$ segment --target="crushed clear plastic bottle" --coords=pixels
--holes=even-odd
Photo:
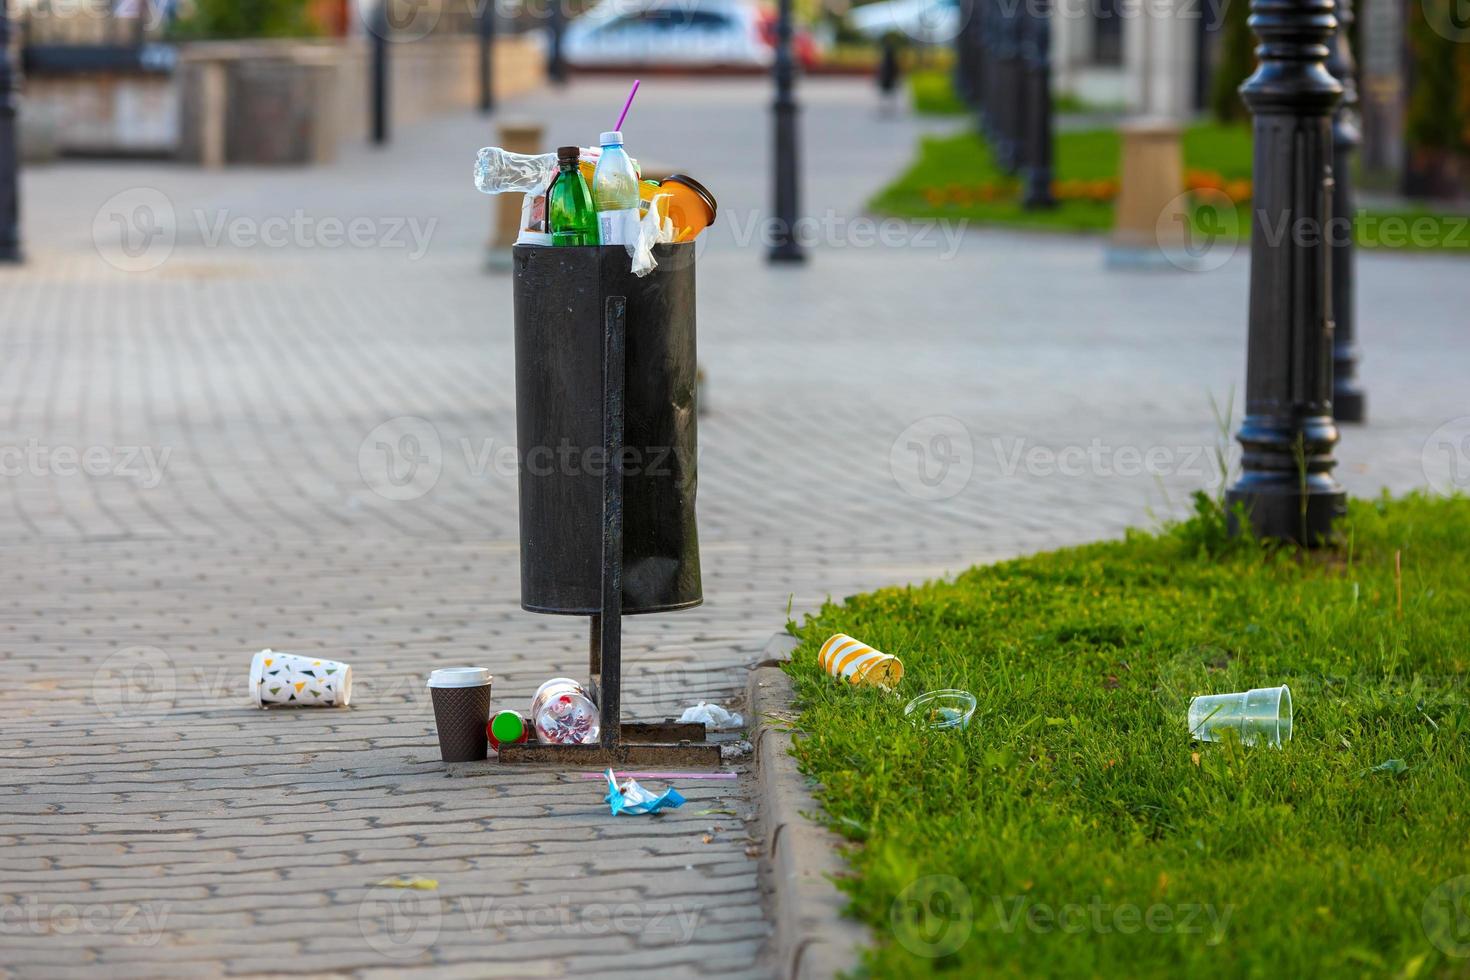
[[[513,192],[527,193],[543,190],[557,171],[557,157],[556,153],[528,154],[512,152],[499,147],[486,147],[479,150],[475,168],[475,185],[480,192],[490,194]]]
[[[581,684],[571,678],[559,677],[547,681],[540,686],[533,697],[531,707],[532,724],[539,742],[553,744],[589,744],[597,741],[600,734],[600,713]]]

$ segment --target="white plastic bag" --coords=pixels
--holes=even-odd
[[[632,260],[631,269],[637,277],[644,277],[656,267],[657,262],[653,255],[653,248],[657,243],[671,241],[673,236],[669,233],[670,224],[665,217],[668,204],[672,201],[672,194],[658,194],[651,199],[648,207],[639,221],[636,235],[627,248]]]
[[[702,723],[712,730],[722,730],[739,729],[743,727],[743,717],[738,713],[732,712],[720,706],[701,701],[697,705],[687,708],[679,719],[680,723]]]

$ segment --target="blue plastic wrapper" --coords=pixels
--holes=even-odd
[[[619,788],[613,769],[609,768],[604,772],[610,790],[604,800],[609,803],[612,814],[616,816],[620,813],[639,814],[653,814],[664,808],[677,808],[686,801],[676,789],[669,787],[661,794],[655,795],[630,778]]]

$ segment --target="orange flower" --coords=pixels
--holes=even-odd
[[[1191,190],[1202,190],[1207,189],[1211,190],[1224,191],[1226,185],[1224,180],[1217,172],[1192,170],[1187,172],[1186,179],[1186,187]]]

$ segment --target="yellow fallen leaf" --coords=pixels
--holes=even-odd
[[[401,877],[390,877],[377,882],[378,886],[424,890],[437,890],[438,884],[436,879],[416,877],[405,878]]]
[[[1200,767],[1200,754],[1197,752],[1193,752],[1191,755],[1191,761],[1196,767]]]

